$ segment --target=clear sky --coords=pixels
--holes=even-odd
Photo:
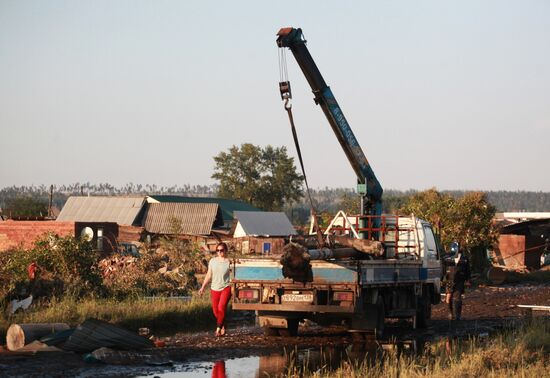
[[[278,94],[279,74],[275,33],[283,26],[302,27],[310,51],[340,105],[384,189],[458,189],[550,191],[550,1],[478,1],[258,1],[0,1],[0,186],[107,182],[119,186],[130,182],[161,185],[212,184],[213,156],[231,146],[247,142],[259,145],[287,146],[290,154],[296,156],[286,115]],[[310,89],[289,52],[288,65],[294,100],[294,114],[311,187],[355,187],[355,176],[319,107],[314,105]]]

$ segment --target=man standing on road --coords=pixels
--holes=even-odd
[[[464,254],[459,251],[459,246],[457,242],[453,242],[451,246],[451,255],[445,258],[446,270],[445,281],[446,279],[446,302],[449,306],[449,320],[461,320],[462,304],[462,299],[465,289],[466,282],[470,280],[470,271],[469,260]]]

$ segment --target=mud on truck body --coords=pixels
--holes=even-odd
[[[259,323],[268,335],[296,335],[299,321],[309,319],[323,326],[344,325],[352,332],[381,334],[384,329],[384,318],[409,318],[413,327],[426,327],[431,315],[431,305],[440,302],[441,276],[440,249],[430,224],[413,216],[407,217],[383,215],[378,229],[383,248],[383,256],[376,258],[359,254],[354,257],[319,259],[311,259],[312,278],[310,282],[298,282],[283,276],[281,261],[276,257],[234,259],[232,270],[232,306],[234,310],[255,310]]]

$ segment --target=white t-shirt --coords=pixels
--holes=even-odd
[[[212,272],[211,289],[219,292],[230,285],[230,263],[228,259],[224,261],[215,257],[209,261],[209,267]]]

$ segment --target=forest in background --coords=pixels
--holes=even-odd
[[[219,187],[215,185],[202,185],[164,186],[135,184],[131,183],[118,187],[108,184],[75,183],[70,185],[53,186],[52,206],[61,210],[68,197],[77,195],[104,196],[154,195],[175,195],[205,197],[216,197]],[[486,191],[488,200],[499,212],[510,211],[540,212],[545,211],[550,211],[550,192],[514,191]],[[16,199],[27,199],[48,206],[50,194],[50,186],[42,185],[32,186],[13,186],[0,189],[0,208],[6,216],[11,203]],[[357,196],[352,188],[319,188],[312,190],[312,197],[318,212],[334,213],[344,207],[344,201],[356,201]],[[384,213],[391,213],[407,202],[408,198],[419,191],[413,189],[405,191],[389,189],[384,191]],[[285,205],[285,211],[294,222],[301,223],[308,219],[309,211],[308,199],[304,197],[299,201]],[[442,191],[440,192],[458,198],[464,195],[468,191],[460,190]]]

